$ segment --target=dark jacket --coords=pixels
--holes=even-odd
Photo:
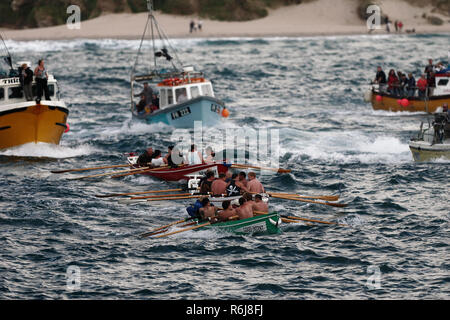
[[[33,72],[28,66],[26,70],[25,68],[25,73],[26,77],[25,78],[23,74],[22,70],[23,71],[22,67],[19,67],[18,72],[19,70],[19,80],[22,86],[25,84],[30,84],[33,80]]]

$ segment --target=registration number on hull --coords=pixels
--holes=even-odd
[[[182,109],[181,109],[175,112],[172,112],[171,115],[172,120],[174,120],[185,116],[191,114],[191,111],[189,107],[187,107]]]

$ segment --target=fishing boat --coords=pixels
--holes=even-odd
[[[156,170],[150,170],[142,172],[141,174],[150,176],[167,181],[172,181],[189,180],[198,176],[204,176],[207,171],[212,171],[217,178],[220,173],[226,173],[231,165],[224,163],[203,163],[205,164],[185,165],[180,165],[174,168],[168,167],[164,167],[156,168]],[[126,158],[128,162],[132,168],[139,168],[139,165],[137,163],[138,156],[132,153]]]
[[[421,124],[418,136],[410,140],[409,146],[415,161],[422,162],[438,159],[445,159],[450,160],[450,113],[439,112],[434,114],[434,119],[431,126],[429,122],[428,128],[423,129],[423,121]]]
[[[13,64],[11,56],[7,51],[7,55],[3,57],[7,63],[9,68],[8,72],[0,72],[0,149],[4,149],[18,146],[30,143],[45,143],[58,145],[63,133],[68,130],[67,118],[69,113],[69,109],[60,97],[59,89],[57,81],[50,73],[48,76],[48,84],[50,100],[41,100],[36,98],[36,83],[33,79],[32,86],[32,91],[34,100],[28,101],[25,99],[23,89],[19,77],[18,68],[25,63],[30,67],[30,62],[25,61],[17,63],[17,68],[13,68]]]
[[[224,121],[230,114],[223,101],[216,98],[211,81],[205,79],[203,73],[195,70],[193,66],[184,66],[177,54],[157,22],[153,14],[153,1],[147,1],[149,11],[148,18],[135,63],[131,73],[130,103],[132,116],[137,119],[143,120],[150,124],[161,123],[178,128],[194,128],[194,122],[199,121],[205,126],[213,126]],[[142,54],[143,43],[149,28],[151,30],[152,56],[150,70],[143,71],[145,63],[140,63],[139,58]],[[144,89],[140,94],[136,94],[136,86],[144,84]],[[156,95],[149,98],[150,92],[148,86],[155,88],[150,91]],[[142,98],[137,102],[136,97]]]
[[[280,233],[280,226],[282,222],[281,217],[278,212],[273,212],[268,214],[255,216],[250,218],[239,220],[234,220],[223,222],[213,223],[197,229],[195,230],[201,230],[210,229],[227,232],[231,232],[235,234],[241,235],[250,234],[276,234]],[[204,223],[204,221],[197,221],[197,225],[200,225]]]
[[[372,87],[365,95],[365,101],[371,103],[374,110],[382,110],[396,112],[406,111],[407,112],[422,112],[433,113],[439,111],[439,108],[445,103],[450,103],[450,71],[446,71],[443,73],[435,73],[436,83],[436,87],[431,96],[419,97],[416,95],[409,97],[405,95],[396,95],[388,92],[377,87]]]

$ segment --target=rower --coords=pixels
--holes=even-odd
[[[237,181],[238,175],[235,173],[234,173],[231,178],[231,180],[228,185],[226,189],[228,198],[229,197],[234,196],[237,196],[241,194],[241,184]]]
[[[235,217],[237,214],[235,209],[231,206],[231,202],[228,200],[222,202],[222,206],[223,210],[219,212],[219,219],[222,221],[227,221],[231,219],[229,218]]]
[[[247,200],[246,202],[245,198],[241,197],[239,200],[240,207],[236,208],[236,212],[240,220],[241,219],[245,219],[253,217],[253,212],[252,205],[246,204]]]
[[[164,158],[161,157],[161,151],[159,150],[155,150],[153,157],[151,161],[151,165],[154,167],[159,167],[165,165]]]
[[[252,207],[254,213],[255,211],[267,213],[269,212],[268,208],[268,204],[266,203],[262,200],[262,196],[260,194],[256,194],[255,197],[255,202]]]
[[[215,179],[214,174],[215,173],[211,171],[207,171],[206,175],[206,179],[205,179],[201,182],[200,189],[200,194],[206,194],[211,193],[212,189],[212,184]]]
[[[265,193],[264,188],[261,182],[256,178],[256,174],[253,172],[249,172],[248,175],[249,183],[248,181],[247,187],[249,192],[258,193]]]
[[[220,173],[218,179],[214,180],[211,185],[211,189],[212,195],[217,196],[222,196],[227,194],[227,190],[226,192],[227,186],[227,182],[225,182],[226,176],[224,173]]]
[[[248,181],[247,181],[246,177],[246,173],[242,171],[240,172],[239,173],[239,181],[243,186],[247,188]]]
[[[190,152],[188,152],[186,161],[189,165],[202,164],[203,162],[203,158],[200,152],[196,150],[198,149],[197,148],[195,144],[192,144],[190,150]]]
[[[152,148],[148,148],[144,153],[139,156],[137,160],[137,164],[142,167],[147,166],[147,164],[151,162],[153,157],[153,153],[154,153]]]
[[[199,209],[199,213],[202,220],[207,220],[214,221],[218,218],[216,216],[218,209],[210,203],[209,198],[205,197],[201,202],[202,206],[203,207]]]

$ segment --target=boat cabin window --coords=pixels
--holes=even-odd
[[[185,101],[189,98],[187,96],[187,92],[186,88],[182,87],[184,88],[179,88],[175,90],[176,97],[177,101],[177,103],[180,103]]]
[[[190,90],[191,96],[192,99],[198,97],[200,95],[199,88],[198,86],[191,86]]]
[[[446,86],[448,84],[449,80],[450,79],[440,79],[437,85],[440,86]]]
[[[14,99],[23,98],[23,92],[21,87],[9,87],[8,90],[8,98],[10,99]]]
[[[167,103],[167,96],[166,91],[165,89],[161,89],[160,92],[160,106],[165,106]]]
[[[173,93],[172,89],[167,89],[167,104],[170,105],[174,103],[173,94]]]
[[[206,96],[213,96],[212,92],[212,88],[211,88],[210,84],[205,84],[201,86],[202,92],[203,95]]]
[[[0,88],[0,100],[4,100],[5,95],[4,92],[4,88]]]

